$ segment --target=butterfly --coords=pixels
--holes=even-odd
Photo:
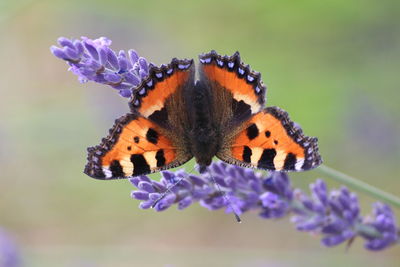
[[[227,163],[247,167],[279,171],[302,171],[314,168],[323,163],[318,151],[317,138],[303,135],[301,128],[292,122],[285,111],[277,107],[265,107],[266,88],[261,79],[260,73],[251,70],[249,66],[243,63],[238,52],[230,56],[222,56],[212,51],[199,56],[199,80],[195,79],[195,67],[193,59],[178,60],[174,58],[169,65],[151,66],[148,75],[137,88],[133,89],[129,104],[131,112],[116,120],[107,137],[103,138],[100,145],[88,148],[88,161],[83,173],[97,179],[113,179],[124,178],[152,173],[182,165],[194,157],[199,166],[200,172],[204,172],[211,163],[214,156]]]

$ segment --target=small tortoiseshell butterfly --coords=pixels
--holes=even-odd
[[[261,75],[242,63],[238,51],[231,57],[219,55],[214,51],[199,56],[199,80],[195,80],[195,68],[193,60],[183,60],[173,59],[170,64],[159,67],[151,66],[148,77],[134,90],[130,103],[131,112],[116,120],[107,137],[103,139],[100,145],[88,149],[88,162],[83,172],[96,179],[113,179],[130,177],[155,172],[182,165],[194,157],[203,172],[215,156],[228,163],[248,167],[280,171],[302,171],[317,167],[322,161],[318,151],[317,138],[304,136],[301,129],[290,120],[286,112],[277,107],[264,107],[266,89],[261,80]]]

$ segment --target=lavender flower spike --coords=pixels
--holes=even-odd
[[[381,250],[399,241],[399,230],[396,225],[396,220],[391,208],[387,205],[380,203],[375,203],[372,216],[364,218],[364,223],[367,225],[372,227],[375,231],[380,233],[380,235],[374,235],[374,233],[369,233],[368,231],[362,232],[363,237],[367,239],[365,246],[367,249],[374,250]]]
[[[154,207],[156,211],[163,211],[176,204],[179,209],[184,209],[196,202],[210,210],[225,209],[226,213],[233,212],[240,214],[252,210],[258,211],[261,218],[268,219],[278,219],[290,214],[295,215],[291,218],[298,230],[322,235],[321,243],[327,247],[335,246],[344,242],[350,242],[357,237],[361,237],[366,240],[365,248],[369,250],[380,250],[399,243],[399,229],[396,224],[395,216],[389,206],[379,203],[375,204],[372,216],[361,217],[357,196],[344,187],[339,190],[333,190],[329,192],[324,181],[320,179],[310,185],[311,196],[291,187],[287,173],[272,172],[267,177],[248,169],[219,162],[210,165],[207,172],[197,176],[181,171],[174,173],[164,170],[160,182],[152,180],[146,176],[135,177],[130,179],[131,183],[139,190],[132,191],[131,197],[142,201],[139,208],[148,209],[165,193],[164,198],[157,203]],[[183,178],[175,187],[170,187],[183,177]]]
[[[107,37],[102,37],[93,40],[83,36],[79,41],[75,39],[71,40],[62,36],[58,40],[59,47],[55,46],[51,46],[50,51],[57,57],[67,62],[70,66],[69,70],[78,76],[80,82],[94,81],[95,82],[108,85],[115,89],[119,90],[120,95],[124,97],[130,97],[132,89],[137,87],[148,74],[149,64],[144,58],[138,56],[134,50],[129,50],[128,57],[123,49],[117,53],[110,49],[111,41]]]

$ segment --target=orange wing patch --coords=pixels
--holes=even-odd
[[[210,53],[200,56],[200,61],[202,65],[201,73],[209,80],[217,83],[222,87],[232,93],[233,97],[237,102],[241,101],[250,106],[251,112],[253,114],[258,112],[264,108],[266,87],[262,83],[260,74],[251,70],[248,65],[246,66],[241,62],[239,53],[237,51],[232,57],[223,57],[219,55],[215,51],[211,51]]]
[[[188,158],[182,159],[182,154],[178,149],[174,147],[170,139],[166,137],[158,126],[145,118],[132,114],[128,114],[117,120],[108,137],[103,139],[100,145],[88,149],[88,162],[85,168],[85,173],[94,178],[101,179],[110,179],[130,177],[149,173],[167,168],[171,168],[184,163]]]
[[[271,170],[284,171],[298,171],[310,169],[317,167],[322,161],[318,152],[317,139],[302,135],[302,130],[294,125],[289,119],[287,113],[276,107],[270,107],[255,115],[246,123],[246,127],[234,137],[233,142],[230,146],[229,156],[224,154],[218,155],[221,159],[230,162],[237,162],[242,165],[247,166]]]
[[[152,66],[149,71],[149,77],[142,82],[141,85],[134,89],[133,93],[133,97],[130,103],[132,111],[138,112],[144,117],[152,119],[152,115],[157,122],[157,119],[166,119],[166,111],[164,108],[166,100],[180,88],[186,84],[194,80],[194,69],[193,60],[183,60],[173,59],[171,63],[160,67]]]

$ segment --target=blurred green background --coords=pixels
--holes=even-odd
[[[122,1],[56,1],[1,0],[0,5],[0,162],[0,225],[14,235],[26,266],[292,266],[399,266],[400,250],[397,246],[378,253],[365,251],[360,239],[348,251],[342,246],[330,249],[321,246],[318,237],[296,232],[289,218],[273,221],[261,220],[254,212],[243,215],[243,224],[237,224],[232,216],[220,211],[211,212],[196,204],[181,213],[174,208],[162,213],[137,209],[138,202],[129,198],[132,187],[128,181],[103,182],[88,178],[82,172],[86,159],[86,147],[98,144],[116,118],[128,111],[127,101],[110,88],[92,83],[80,84],[72,73],[68,72],[66,64],[52,55],[49,50],[59,36],[78,38],[83,35],[93,38],[106,36],[113,40],[113,50],[136,48],[140,55],[157,64],[166,63],[173,57],[196,58],[198,54],[213,49],[220,53],[231,54],[237,50],[241,52],[242,59],[254,69],[261,72],[268,87],[267,105],[278,105],[289,112],[293,120],[301,124],[306,134],[319,137],[320,150],[326,164],[400,196],[400,89],[400,1],[344,1],[226,1]],[[322,175],[317,169],[309,172],[291,175],[294,186],[306,189],[308,184]],[[373,198],[360,194],[364,214],[369,212]],[[340,186],[326,178],[331,188]]]

